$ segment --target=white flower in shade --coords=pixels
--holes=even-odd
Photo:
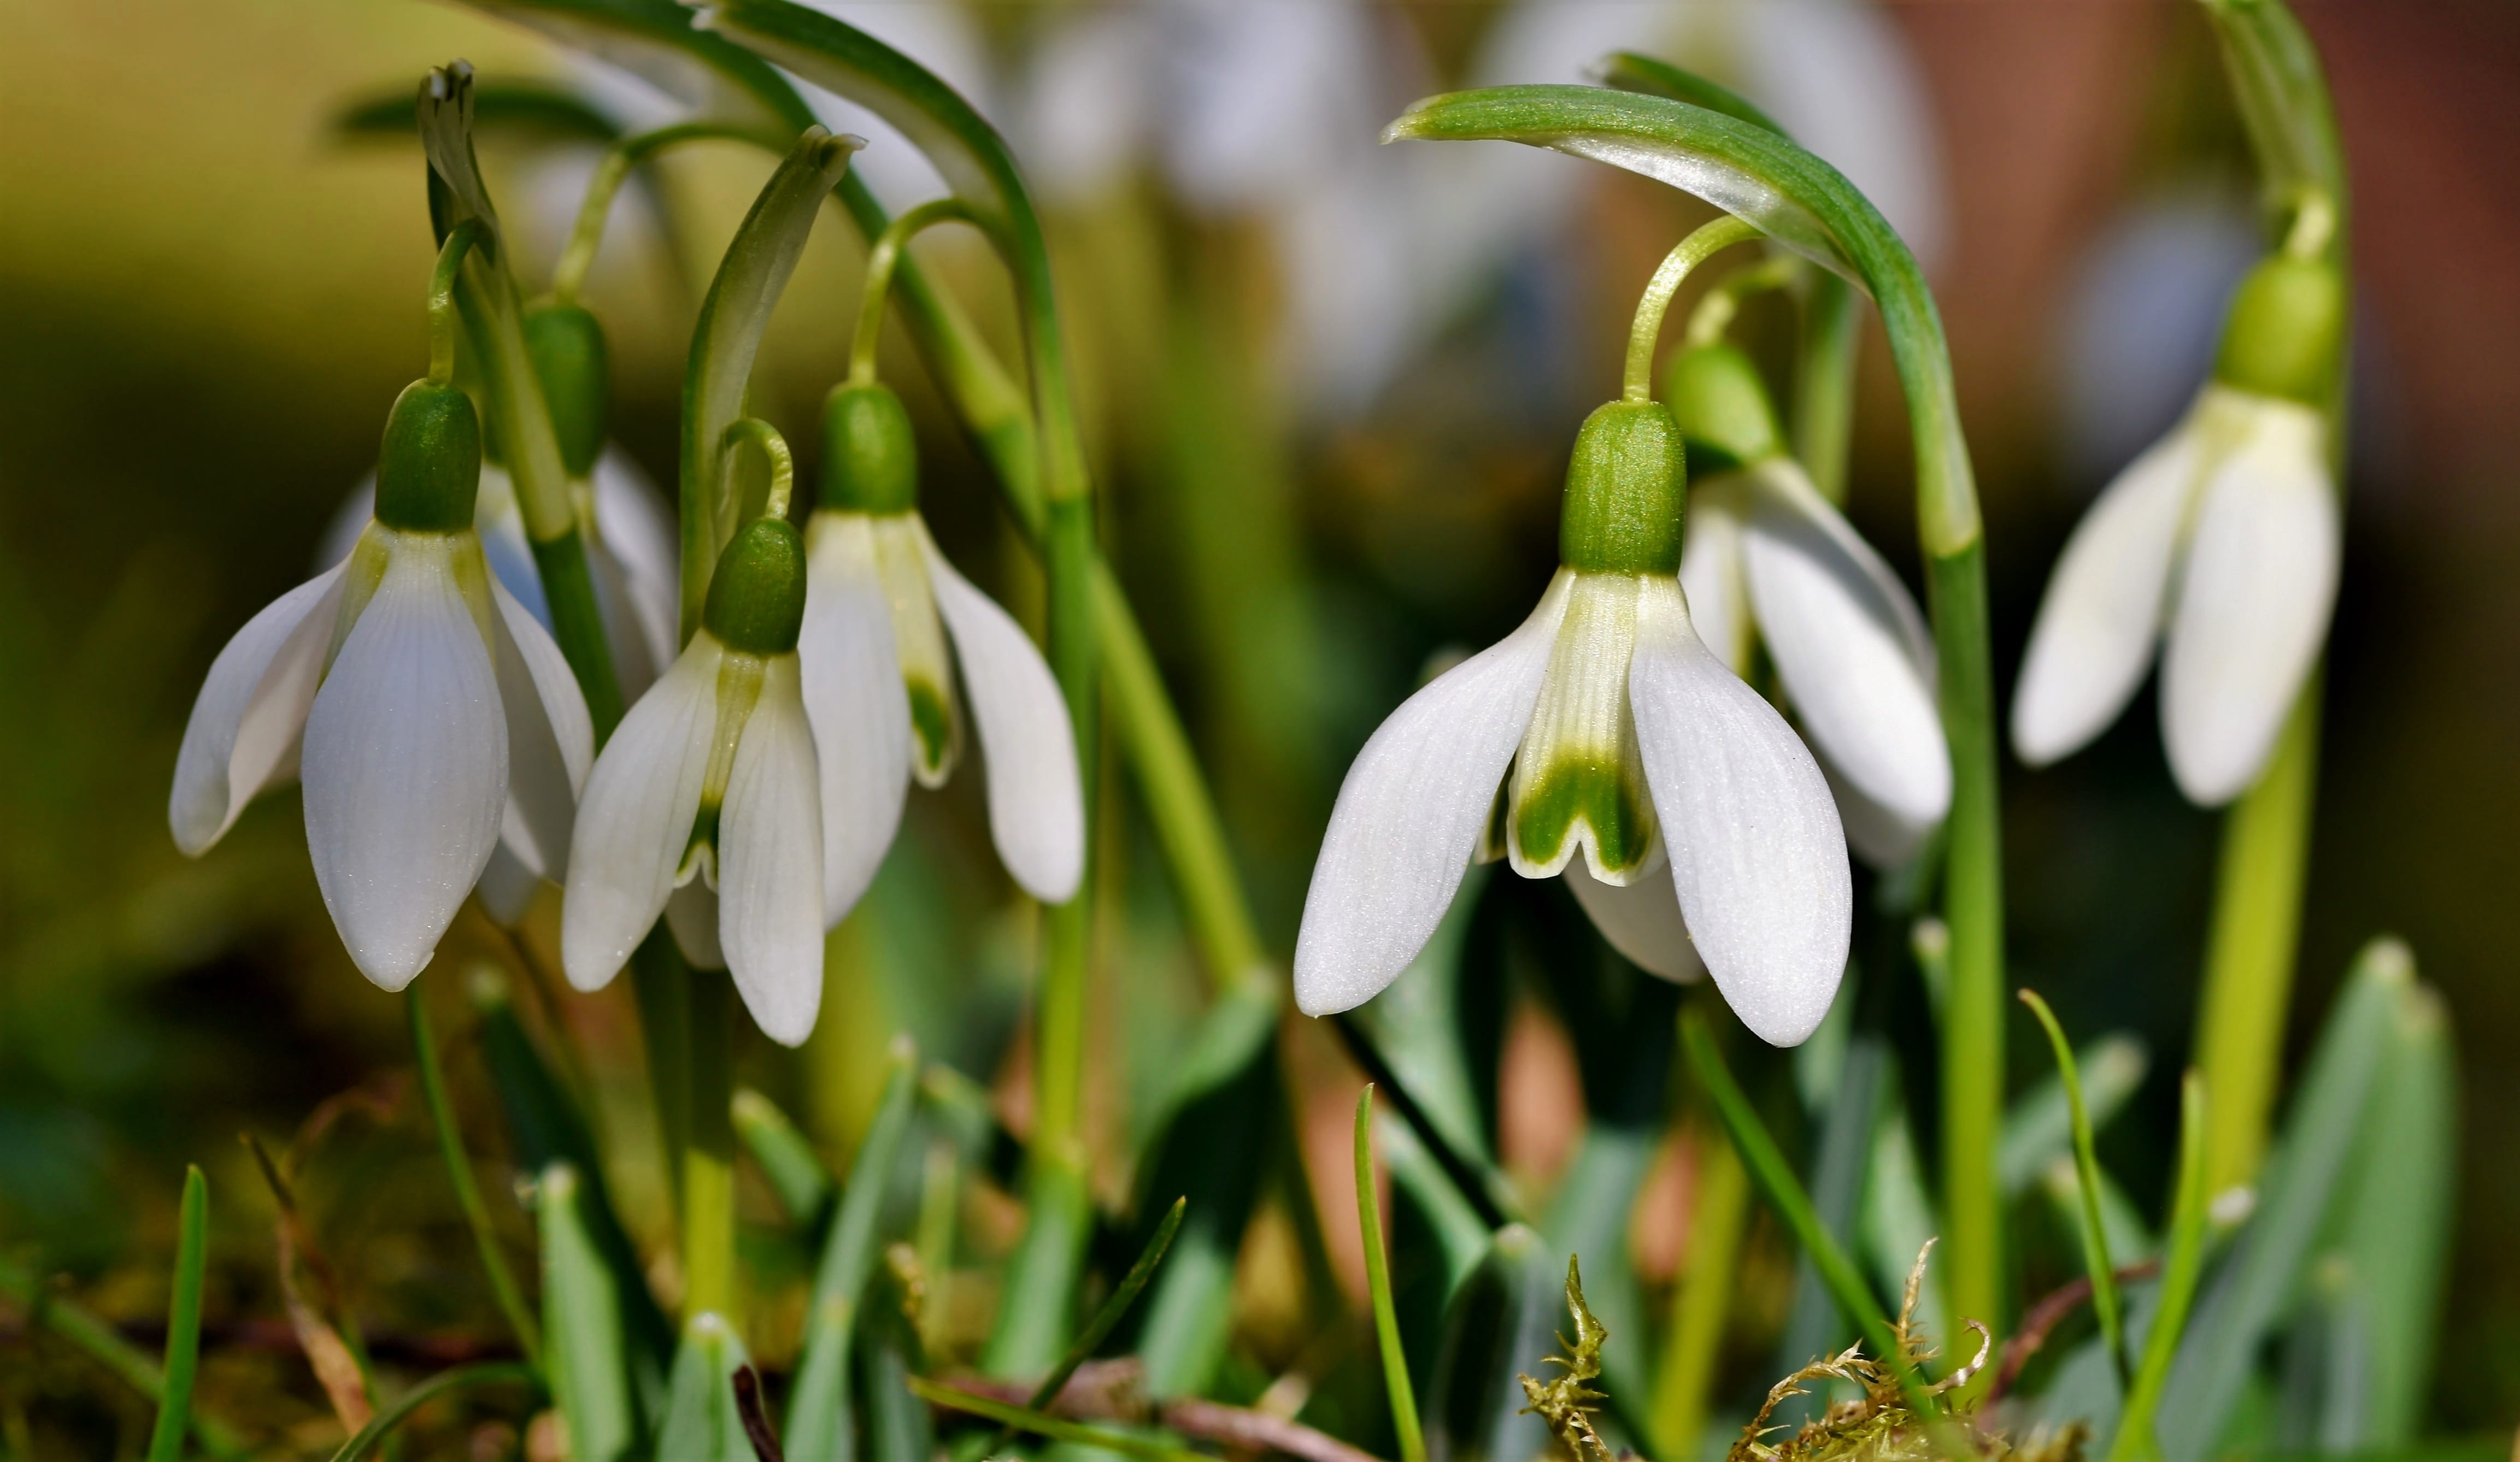
[[[2257,779],[2318,657],[2334,606],[2341,554],[2341,503],[2330,468],[2325,396],[2341,336],[2344,293],[2331,266],[2280,256],[2258,265],[2236,298],[2215,374],[2183,421],[2106,488],[2065,545],[2034,625],[2012,709],[2012,738],[2023,761],[2041,767],[2081,748],[2114,721],[2138,688],[2158,643],[2162,646],[2161,726],[2173,776],[2191,802],[2212,807],[2233,799]]]
[[[376,513],[343,560],[256,614],[216,657],[185,731],[170,800],[170,823],[180,849],[197,857],[220,838],[253,795],[298,776],[314,874],[352,960],[379,987],[399,991],[427,964],[459,907],[501,842],[531,875],[563,871],[577,794],[592,758],[591,722],[572,676],[547,632],[490,573],[472,520],[480,436],[471,403],[452,387],[423,380],[398,398],[386,427]]]
[[[1006,611],[960,575],[940,554],[917,509],[917,464],[910,422],[897,396],[879,383],[837,387],[826,407],[824,490],[807,531],[809,589],[799,647],[805,702],[823,758],[824,921],[835,925],[868,888],[896,833],[909,782],[936,788],[947,779],[964,748],[967,706],[984,755],[992,838],[1009,871],[1028,894],[1054,905],[1073,897],[1082,875],[1085,825],[1072,722],[1054,676],[1031,641]]]
[[[822,980],[823,840],[815,744],[805,717],[796,647],[805,596],[804,550],[795,528],[779,518],[751,522],[729,543],[711,582],[701,626],[672,666],[630,710],[595,763],[578,816],[562,912],[562,963],[571,985],[590,992],[609,982],[662,912],[686,955],[699,967],[728,969],[757,1025],[775,1040],[793,1046],[810,1035],[819,1007]]]
[[[1700,642],[1678,577],[1683,468],[1678,422],[1659,404],[1622,402],[1597,410],[1576,442],[1561,528],[1561,567],[1534,613],[1512,635],[1430,683],[1382,725],[1353,764],[1339,793],[1308,894],[1294,961],[1297,1004],[1317,1016],[1362,1004],[1396,979],[1431,936],[1474,857],[1502,849],[1517,873],[1538,878],[1562,872],[1606,939],[1646,970],[1687,979],[1701,961],[1745,1025],[1778,1045],[1806,1040],[1828,1009],[1844,969],[1853,903],[1841,821],[1819,765],[1781,717]]]
[[[1904,584],[1787,454],[1755,367],[1730,345],[1709,344],[1680,353],[1666,373],[1664,393],[1682,423],[1690,460],[1702,473],[1690,488],[1685,552],[1679,572],[1702,641],[1737,674],[1749,670],[1754,642],[1765,642],[1784,693],[1830,778],[1851,847],[1874,866],[1895,866],[1912,856],[1949,811],[1953,787],[1950,758],[1936,702],[1936,660],[1930,631]]]

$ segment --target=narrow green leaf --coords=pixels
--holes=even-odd
[[[1900,1294],[1917,1253],[1940,1234],[1942,1226],[1917,1149],[1912,1122],[1903,1104],[1893,1098],[1876,1128],[1861,1228],[1875,1294]],[[1922,1283],[1916,1326],[1928,1336],[1942,1337],[1945,1311],[1941,1277],[1929,1268]]]
[[[1597,1120],[1588,1127],[1544,1217],[1543,1229],[1562,1259],[1581,1258],[1585,1267],[1587,1304],[1608,1332],[1598,1358],[1611,1410],[1641,1432],[1645,1424],[1642,1414],[1655,1371],[1648,1313],[1630,1255],[1629,1221],[1660,1137],[1660,1125]]]
[[[854,1420],[849,1394],[850,1351],[860,1301],[878,1257],[877,1229],[885,1189],[916,1105],[918,1067],[916,1050],[905,1040],[895,1043],[890,1071],[872,1125],[853,1162],[817,1270],[802,1351],[791,1389],[785,1429],[787,1444],[796,1457],[845,1462],[854,1444]]]
[[[640,1414],[622,1313],[621,1290],[588,1220],[587,1194],[574,1167],[556,1161],[542,1170],[535,1188],[542,1245],[543,1309],[549,1348],[546,1356],[553,1398],[565,1423],[574,1462],[613,1462],[630,1454],[640,1440]]]
[[[927,1368],[922,1345],[911,1310],[920,1302],[915,1291],[921,1279],[918,1262],[903,1246],[894,1245],[873,1275],[857,1347],[860,1391],[864,1397],[868,1462],[931,1462],[937,1452],[929,1406],[910,1392],[909,1382]],[[801,1462],[808,1462],[803,1454],[790,1452]]]
[[[1496,1230],[1486,1256],[1454,1295],[1431,1369],[1425,1431],[1429,1454],[1450,1459],[1505,1459],[1540,1457],[1553,1445],[1547,1424],[1531,1412],[1516,1377],[1554,1349],[1554,1338],[1564,1319],[1562,1277],[1552,1245],[1527,1225],[1511,1224]]]
[[[1785,137],[1787,130],[1745,97],[1710,79],[1664,61],[1634,52],[1612,52],[1598,66],[1600,83],[1616,89],[1665,97],[1727,115]]]
[[[376,1413],[367,1425],[332,1455],[331,1462],[357,1462],[421,1407],[446,1395],[472,1389],[496,1386],[517,1386],[531,1390],[539,1387],[539,1378],[530,1366],[510,1362],[477,1362],[439,1372]]]
[[[1361,1236],[1385,1385],[1403,1462],[1425,1462],[1427,1454],[1392,1295],[1376,1189],[1372,1140],[1373,1086],[1370,1083],[1360,1091],[1354,1123],[1354,1163]]]
[[[2153,1428],[2199,1279],[2209,1199],[2206,1189],[2207,1098],[2202,1076],[2192,1069],[2182,1080],[2180,1165],[2169,1245],[2160,1285],[2160,1298],[2109,1454],[2110,1462],[2128,1462],[2161,1455]]]
[[[2026,987],[2017,994],[2038,1019],[2050,1041],[2070,1121],[2072,1147],[2081,1194],[2081,1236],[2087,1273],[2092,1287],[2092,1302],[2101,1336],[2120,1369],[2121,1383],[2128,1380],[2121,1303],[2101,1209],[2100,1172],[2093,1144],[2093,1124],[2087,1107],[2078,1065],[2067,1039],[2046,1000]]]
[[[1085,1425],[914,1376],[904,1380],[909,1392],[933,1405],[969,1414],[1055,1441],[1095,1448],[1151,1462],[1215,1462],[1199,1453],[1106,1428]]]
[[[2161,1404],[2160,1444],[2171,1462],[2196,1462],[2213,1452],[2251,1377],[2262,1346],[2298,1291],[2373,1100],[2405,992],[2413,984],[2413,958],[2403,943],[2382,938],[2363,949],[2321,1033],[2259,1188],[2252,1217],[2190,1327]]]
[[[475,9],[521,25],[633,73],[713,120],[783,126],[791,133],[814,123],[814,114],[792,88],[756,56],[694,26],[694,11],[671,0],[467,0]]]
[[[2416,1440],[2429,1389],[2448,1262],[2456,1179],[2456,1080],[2446,1013],[2437,993],[2418,984],[2404,993],[2392,1026],[2386,1073],[2373,1092],[2355,1171],[2341,1186],[2337,1255],[2351,1301],[2367,1333],[2368,1374],[2362,1379],[2362,1421],[2349,1444],[2366,1448],[2403,1447]]]
[[[1459,1148],[1446,1138],[1444,1128],[1415,1101],[1406,1084],[1400,1080],[1366,1026],[1349,1011],[1330,1017],[1331,1027],[1342,1039],[1345,1048],[1402,1119],[1414,1129],[1427,1150],[1487,1226],[1500,1227],[1521,1219],[1522,1202],[1510,1179],[1481,1151]]]
[[[181,1198],[178,1246],[173,1279],[163,1371],[163,1388],[148,1452],[149,1462],[177,1462],[191,1420],[191,1396],[199,1359],[202,1292],[206,1260],[207,1198],[205,1177],[198,1166],[188,1166]]]
[[[1038,1385],[1025,1404],[1027,1411],[1045,1411],[1054,1403],[1063,1387],[1128,1310],[1148,1283],[1181,1228],[1188,1199],[1179,1197],[1167,1211],[1155,1232],[1126,1275],[1068,1349],[1058,1364]],[[1003,1429],[984,1449],[984,1455],[997,1455],[1012,1436],[1012,1427]]]
[[[662,1462],[755,1462],[735,1394],[735,1372],[749,1361],[744,1347],[722,1315],[704,1310],[687,1324],[672,1375],[665,1417],[654,1455]],[[799,1451],[799,1457],[826,1455]]]
[[[567,87],[532,81],[499,81],[475,84],[475,127],[483,132],[544,142],[610,143],[623,134],[617,120]],[[415,129],[409,87],[400,85],[347,104],[335,113],[332,125],[337,133],[349,137],[411,137]]]
[[[737,1131],[795,1229],[808,1236],[819,1237],[834,1191],[832,1177],[811,1144],[776,1105],[756,1090],[742,1087],[736,1093],[731,1111]]]
[[[2225,64],[2259,167],[2271,211],[2280,216],[2297,207],[2306,192],[2321,193],[2335,209],[2340,224],[2345,210],[2347,176],[2344,152],[2317,50],[2283,0],[2203,0],[2203,8],[2221,45]]]
[[[2006,1114],[1998,1158],[1999,1177],[2007,1200],[2018,1198],[2039,1181],[2055,1159],[2073,1154],[2075,1121],[2060,1070],[2015,1098]],[[2072,1055],[2089,1123],[2093,1134],[2105,1130],[2140,1086],[2148,1070],[2149,1056],[2141,1041],[2130,1035],[2112,1034],[2093,1041]]]
[[[530,1365],[541,1366],[541,1333],[508,1263],[477,1186],[448,1094],[431,1022],[417,983],[406,987],[406,1008],[421,1083],[450,1180],[497,1302]]]

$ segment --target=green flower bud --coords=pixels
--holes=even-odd
[[[831,391],[824,408],[822,477],[819,508],[885,514],[912,510],[918,504],[918,467],[915,436],[904,403],[887,385],[844,383]]]
[[[1733,469],[1783,451],[1782,434],[1758,369],[1740,350],[1728,344],[1716,343],[1686,349],[1673,359],[1664,373],[1661,394],[1679,422],[1692,468],[1699,476]]]
[[[469,396],[451,384],[423,378],[406,387],[391,408],[380,451],[374,516],[387,526],[402,530],[445,533],[472,528],[481,462],[481,433],[478,418]]]
[[[1618,401],[1598,408],[1582,425],[1569,465],[1561,517],[1561,562],[1581,572],[1676,574],[1682,552],[1682,521],[1686,492],[1686,465],[1681,428],[1670,411],[1660,403]]]
[[[2319,407],[2326,403],[2341,351],[2347,309],[2346,288],[2333,262],[2275,254],[2263,260],[2253,268],[2236,292],[2226,325],[2215,369],[2216,379],[2238,389]]]
[[[521,323],[525,344],[547,403],[565,470],[576,479],[590,475],[606,438],[608,398],[608,352],[603,330],[591,312],[575,304],[545,304],[528,312]]]
[[[805,551],[800,533],[785,519],[757,518],[737,532],[720,556],[704,601],[702,621],[707,631],[732,650],[761,656],[792,652],[797,644],[807,587]]]

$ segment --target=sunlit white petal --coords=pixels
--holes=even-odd
[[[910,714],[885,598],[877,575],[871,523],[862,513],[817,512],[808,528],[808,593],[798,647],[803,699],[818,753],[823,827],[823,918],[826,926],[836,924],[866,892],[895,837],[910,778],[912,755]]]
[[[483,870],[498,835],[509,783],[508,739],[495,668],[472,600],[489,587],[470,535],[394,534],[380,585],[343,642],[308,713],[302,754],[305,824],[316,880],[345,946],[360,970],[382,989],[400,990],[428,963],[447,926]]]
[[[573,987],[592,991],[610,981],[667,905],[697,818],[717,717],[716,683],[724,652],[704,632],[628,713],[598,758],[588,778],[574,825],[562,920],[562,965]]]
[[[1736,674],[1747,673],[1754,642],[1752,612],[1742,559],[1751,487],[1745,473],[1720,474],[1689,485],[1685,520],[1686,536],[1679,575],[1692,619],[1702,642]]]
[[[727,967],[757,1025],[777,1041],[799,1045],[813,1029],[821,996],[824,918],[821,810],[814,792],[816,749],[800,694],[796,657],[781,654],[767,660],[759,700],[744,724],[729,778],[718,830],[720,938]]]
[[[2136,460],[2101,495],[2074,531],[2052,573],[2032,631],[2012,707],[2011,730],[2016,752],[2031,766],[2045,766],[2084,746],[2109,725],[2131,700],[2150,664],[2200,449],[2193,418]]]
[[[196,857],[217,841],[255,795],[292,775],[300,732],[314,697],[339,607],[345,564],[338,566],[289,592],[250,619],[216,656],[191,714],[178,754],[169,806],[170,826],[179,849]]]
[[[1812,487],[1798,466],[1780,456],[1754,469],[1757,489],[1743,556],[1760,632],[1806,731],[1838,775],[1906,834],[1896,841],[1911,845],[1947,815],[1952,793],[1950,758],[1935,699],[1931,640],[1918,610],[1886,563]]]
[[[564,877],[578,794],[585,782],[594,755],[591,722],[580,688],[555,642],[512,595],[494,583],[496,668],[508,735],[510,782],[501,841],[525,867],[557,882]]]
[[[1666,980],[1691,983],[1706,973],[1688,934],[1666,860],[1652,871],[1623,887],[1593,878],[1586,858],[1570,861],[1563,875],[1574,897],[1611,947],[1640,967]]]
[[[1820,768],[1778,713],[1731,672],[1697,640],[1676,587],[1644,597],[1630,677],[1635,722],[1681,908],[1697,951],[1729,1003],[1749,1029],[1776,1045],[1796,1045],[1815,1030],[1829,1008],[1845,967],[1852,908],[1851,880],[1840,820]]]
[[[919,534],[939,613],[951,635],[985,760],[993,840],[1012,876],[1035,898],[1058,904],[1075,895],[1084,861],[1082,793],[1072,723],[1056,680],[1032,642],[1007,612],[958,574],[937,551],[922,525]]]
[[[1390,984],[1423,947],[1449,907],[1495,806],[1497,791],[1530,719],[1567,601],[1572,573],[1561,571],[1530,617],[1508,637],[1456,667],[1412,696],[1376,731],[1348,770],[1330,818],[1306,899],[1294,960],[1296,1002],[1307,1014],[1327,1014],[1360,1005]]]
[[[2208,807],[2229,801],[2256,779],[2318,654],[2334,607],[2341,549],[2340,507],[2325,465],[2320,419],[2307,407],[2268,400],[2252,429],[2216,467],[2204,489],[2165,649],[2161,704],[2164,735],[2174,775],[2189,800]]]

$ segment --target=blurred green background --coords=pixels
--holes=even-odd
[[[276,1424],[328,1425],[290,1344],[271,1271],[271,1203],[236,1134],[282,1142],[336,1095],[303,1196],[385,1331],[382,1352],[422,1361],[479,1346],[485,1306],[408,1094],[401,1012],[340,953],[308,872],[293,792],[269,798],[198,864],[174,852],[162,812],[176,743],[209,657],[253,610],[306,574],[321,526],[371,461],[386,405],[426,362],[421,297],[431,252],[415,146],[337,132],[335,117],[460,54],[487,80],[604,85],[532,35],[422,0],[13,0],[0,14],[0,1245],[62,1273],[112,1316],[159,1313],[181,1164],[210,1169],[216,1203],[211,1387],[231,1396],[267,1388]],[[1366,212],[1290,229],[1307,155],[1282,138],[1288,177],[1235,171],[1236,121],[1171,113],[1195,74],[1150,91],[1138,151],[1098,146],[1057,84],[1128,52],[1077,40],[1123,8],[856,6],[954,53],[924,59],[990,78],[987,108],[1044,182],[1113,549],[1214,777],[1272,939],[1288,949],[1315,843],[1347,758],[1436,652],[1485,643],[1521,617],[1554,561],[1555,488],[1576,421],[1612,389],[1627,309],[1656,258],[1701,213],[1669,191],[1566,158],[1542,158],[1552,206],[1428,296],[1408,271],[1339,275],[1376,247]],[[2292,1049],[2307,1041],[2353,950],[2374,932],[2403,934],[2452,1009],[2463,1091],[2460,1213],[2434,1418],[2471,1432],[2520,1413],[2520,9],[2492,0],[2301,5],[2325,53],[2355,170],[2354,261],[2360,304],[2351,518]],[[1946,312],[1989,524],[1999,667],[2008,675],[2054,553],[2092,490],[2172,416],[2201,374],[2224,291],[2249,257],[2245,161],[2201,21],[2168,0],[1890,4],[1865,19],[1913,92],[1909,209]],[[2217,825],[2170,786],[2147,695],[2098,746],[2047,774],[2006,770],[2012,980],[2042,989],[2071,1030],[2135,1030],[2155,1054],[2120,1171],[2159,1182],[2188,1032]],[[870,908],[834,936],[824,1026],[800,1055],[751,1048],[745,1070],[839,1153],[856,1139],[893,1029],[1011,1093],[1030,926],[990,858],[972,777],[914,807]],[[662,481],[671,468],[680,364],[698,286],[770,161],[730,144],[677,154],[619,211],[589,295],[614,344],[615,436]],[[1121,1149],[1199,999],[1154,859],[1111,789],[1113,892],[1098,948],[1096,1131]],[[1335,132],[1334,168],[1411,96],[1481,76],[1512,25],[1577,27],[1546,7],[1423,0],[1351,10],[1375,49],[1347,114],[1296,95],[1297,111]],[[820,230],[774,327],[758,381],[763,411],[808,452],[813,407],[840,373],[861,250],[834,214]],[[1025,614],[1038,585],[899,339],[885,359],[921,418],[930,511],[950,554]],[[1913,580],[1902,421],[1877,338],[1867,345],[1851,513]],[[1755,92],[1830,86],[1758,51],[1758,3],[1602,6]],[[512,223],[547,262],[593,151],[501,132],[485,156]],[[602,1076],[611,1133],[634,1148],[644,1131],[626,990],[555,1008]],[[1521,1152],[1544,1169],[1578,1112],[1543,1033],[1519,1068]],[[1329,1118],[1322,1205],[1337,1212],[1342,1058],[1308,1027],[1289,1036]],[[921,247],[1005,337],[1003,286],[965,239]],[[524,956],[469,912],[439,961]],[[48,1372],[77,1363],[0,1329],[0,1366],[33,1376]],[[2046,1070],[2026,1019],[2012,1033],[2016,1085]],[[1360,365],[1320,319],[1393,342]],[[1223,161],[1164,152],[1206,125]],[[1495,222],[1495,197],[1426,237]],[[527,945],[549,949],[556,899],[546,893]],[[1265,23],[1311,24],[1287,3],[1253,6]],[[1402,325],[1375,309],[1414,290]]]

